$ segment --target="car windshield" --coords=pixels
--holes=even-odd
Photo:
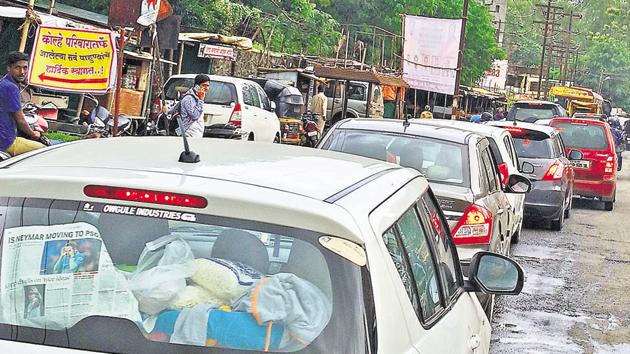
[[[235,84],[217,81],[211,81],[205,100],[206,104],[228,105],[233,102],[237,103],[238,101]],[[165,86],[165,98],[169,100],[177,100],[179,92],[182,96],[193,87],[194,82],[194,78],[171,78]]]
[[[580,123],[561,122],[553,124],[560,132],[561,136],[566,147],[571,148],[598,150],[607,150],[608,148],[607,136],[603,126],[599,125]]]
[[[514,136],[514,142],[517,152],[518,158],[553,158],[552,142],[551,139],[537,140],[530,139],[526,137],[522,137]]]
[[[422,137],[390,134],[377,132],[340,129],[333,132],[330,138],[330,150],[353,154],[399,164],[403,166],[417,169],[425,175],[429,181],[467,186],[469,179],[467,175],[469,170],[467,159],[466,146],[446,141]]]
[[[523,106],[521,105],[517,105],[511,110],[509,120],[523,121],[530,122],[534,122],[541,119],[554,119],[554,107],[549,105],[543,105],[535,106],[527,105]]]
[[[0,338],[103,352],[148,353],[235,353],[253,351],[316,353],[365,353],[367,334],[369,301],[364,302],[363,279],[370,276],[365,269],[322,247],[331,238],[313,232],[271,225],[161,209],[57,200],[0,198],[0,229],[2,236],[0,291]]]

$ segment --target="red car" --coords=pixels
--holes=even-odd
[[[617,173],[617,157],[615,151],[614,137],[607,123],[601,121],[589,119],[561,118],[555,118],[549,124],[559,130],[564,143],[567,155],[570,150],[574,150],[574,156],[570,158],[575,171],[574,196],[588,198],[596,198],[604,202],[606,210],[611,211],[615,202]],[[581,158],[577,157],[578,151],[582,154]]]

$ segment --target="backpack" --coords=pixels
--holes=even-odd
[[[187,96],[195,96],[194,94],[189,92],[190,93],[186,93],[184,96],[180,97],[180,99],[170,111],[171,116],[170,120],[171,119],[177,120],[181,115],[181,103],[183,99]]]

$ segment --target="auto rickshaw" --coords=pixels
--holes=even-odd
[[[300,91],[295,87],[283,84],[277,81],[271,80],[267,80],[264,85],[264,89],[270,99],[276,103],[276,113],[279,118],[281,126],[282,143],[287,144],[294,144],[296,145],[301,143],[301,134],[303,133],[301,116],[304,112],[304,99]]]

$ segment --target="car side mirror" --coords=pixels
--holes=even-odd
[[[506,187],[504,191],[507,193],[521,194],[525,194],[530,191],[532,186],[531,181],[527,178],[521,175],[510,175],[506,183]]]
[[[270,104],[271,112],[275,112],[277,107],[276,103],[273,101],[271,101]]]
[[[584,157],[583,153],[581,151],[577,150],[571,150],[569,153],[569,157],[568,155],[569,160],[582,160]]]
[[[521,266],[513,260],[505,256],[490,252],[483,251],[475,254],[471,260],[469,271],[469,277],[465,284],[465,290],[471,292],[482,292],[486,294],[501,295],[518,295],[521,291],[524,285],[524,272]]]
[[[526,161],[522,163],[522,164],[520,172],[522,173],[529,174],[533,174],[535,171],[534,165],[529,162]]]

